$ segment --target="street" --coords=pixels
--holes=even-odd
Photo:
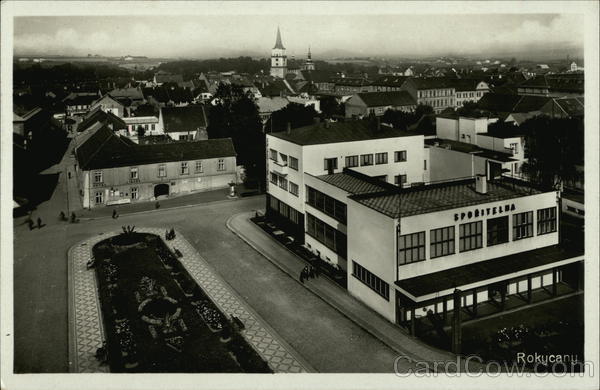
[[[15,372],[68,372],[68,341],[67,324],[68,308],[67,251],[72,245],[93,235],[131,225],[149,227],[174,227],[182,232],[202,255],[248,304],[319,372],[393,372],[393,362],[398,354],[302,286],[247,245],[226,227],[227,218],[237,213],[262,208],[264,197],[254,197],[231,201],[216,202],[190,207],[159,210],[146,213],[123,215],[117,219],[105,218],[72,224],[65,222],[49,222],[48,226],[30,231],[25,224],[15,225],[14,285],[15,289]]]

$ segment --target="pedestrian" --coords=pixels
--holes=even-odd
[[[62,210],[60,213],[60,219],[61,221],[65,221],[66,220],[66,216],[64,212]]]
[[[317,277],[318,279],[320,271],[318,264],[315,268],[314,266],[314,271],[315,277]]]
[[[314,268],[311,266],[313,265],[309,266],[309,271],[308,269],[309,275],[309,276],[311,279],[314,278],[315,274],[314,273]]]
[[[42,226],[42,221],[40,217],[38,217],[37,220],[37,224],[38,228],[42,228],[43,224]]]
[[[302,284],[304,284],[304,268],[300,273],[299,279]]]
[[[71,223],[75,223],[77,222],[77,218],[75,212],[72,212],[71,217]]]
[[[113,219],[117,219],[118,218],[118,214],[116,209],[113,209],[112,217]]]
[[[34,223],[32,219],[30,218],[32,217],[28,217],[27,221],[28,227],[29,225],[29,230],[33,230],[34,226]]]

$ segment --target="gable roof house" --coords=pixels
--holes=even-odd
[[[108,94],[105,95],[90,104],[90,110],[93,110],[98,107],[103,111],[110,112],[119,117],[124,117],[124,112],[125,106],[120,102]]]
[[[76,173],[84,208],[154,200],[162,197],[228,187],[228,183],[236,181],[236,155],[231,138],[206,140],[190,142],[179,142],[139,145],[124,137],[117,135],[104,125],[91,133],[74,149],[77,162]]]
[[[363,117],[372,113],[377,116],[381,116],[389,109],[404,111],[409,112],[415,109],[417,104],[415,99],[406,91],[393,91],[389,92],[377,92],[359,93],[353,96],[345,102],[345,114],[346,118]]]
[[[199,140],[208,138],[206,131],[208,123],[206,111],[204,105],[191,105],[182,107],[162,107],[159,116],[159,127],[163,128],[164,133],[168,135],[175,140]]]

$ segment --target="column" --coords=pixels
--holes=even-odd
[[[527,303],[530,304],[532,303],[532,277],[530,273],[528,276],[527,274]]]
[[[477,317],[477,288],[474,288],[473,291],[473,296],[472,311],[473,317]]]
[[[462,333],[461,324],[461,290],[455,288],[453,295],[453,302],[454,306],[453,308],[452,331],[452,352],[456,354],[460,354],[461,350]]]
[[[416,336],[416,321],[415,310],[414,305],[411,309],[410,331],[410,333],[412,336]]]
[[[557,294],[557,280],[558,272],[556,268],[553,268],[552,271],[552,296],[556,296]]]
[[[443,317],[444,323],[446,322],[447,318],[447,297],[443,297]]]

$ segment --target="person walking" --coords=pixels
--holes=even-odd
[[[314,273],[316,278],[320,277],[319,276],[320,270],[318,264],[315,268],[314,266]]]
[[[37,227],[41,229],[43,225],[42,226],[42,221],[40,217],[38,217],[37,220]]]
[[[315,277],[314,271],[314,267],[311,265],[310,267],[309,265],[308,273],[309,271],[309,276],[311,279]]]
[[[112,216],[113,219],[117,219],[118,218],[118,214],[116,209],[113,209]]]
[[[32,217],[28,217],[27,221],[28,227],[29,225],[29,230],[33,230],[34,226],[34,223],[32,219],[30,218]]]
[[[304,284],[304,268],[300,273],[299,279],[302,284]]]

